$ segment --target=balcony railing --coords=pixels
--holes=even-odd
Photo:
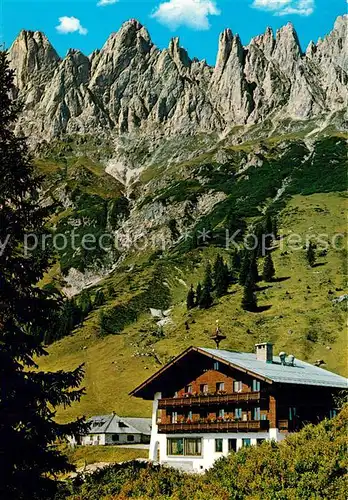
[[[251,392],[247,393],[240,392],[242,393],[221,394],[211,395],[197,395],[199,396],[190,395],[186,397],[164,398],[159,400],[158,404],[158,408],[161,409],[169,407],[174,407],[191,406],[195,405],[199,406],[204,405],[210,405],[231,403],[250,402],[256,402],[260,400],[261,396],[260,392]]]
[[[196,432],[206,433],[223,432],[252,432],[267,431],[269,428],[269,420],[262,420],[258,421],[243,421],[221,422],[204,422],[180,423],[162,424],[158,424],[158,433],[174,433],[183,432],[187,433]]]

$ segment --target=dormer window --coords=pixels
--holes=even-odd
[[[215,361],[213,367],[214,370],[218,371],[219,369],[219,362],[217,361]]]

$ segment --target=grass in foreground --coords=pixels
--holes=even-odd
[[[78,468],[87,465],[102,462],[116,463],[141,458],[148,458],[148,451],[145,449],[139,449],[123,448],[119,446],[78,446],[73,448],[65,446],[62,451],[68,456],[69,462],[73,464]]]

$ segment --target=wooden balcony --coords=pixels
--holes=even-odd
[[[203,422],[182,423],[158,424],[158,433],[204,433],[227,432],[254,432],[267,431],[269,428],[269,420],[261,420],[259,421],[247,421],[215,422]]]
[[[158,408],[162,409],[170,407],[196,406],[215,405],[217,404],[240,403],[258,402],[261,398],[260,392],[244,392],[239,393],[223,394],[209,395],[205,395],[170,398],[164,398],[159,400],[158,404]]]

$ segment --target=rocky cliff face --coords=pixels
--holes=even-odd
[[[25,107],[17,129],[37,141],[66,133],[134,133],[159,137],[202,132],[227,131],[233,126],[259,123],[268,118],[275,122],[280,119],[307,120],[324,114],[347,109],[347,16],[338,18],[333,30],[325,39],[310,44],[306,53],[302,53],[294,27],[289,24],[278,31],[275,37],[269,28],[264,35],[254,38],[248,46],[243,47],[239,37],[226,29],[220,36],[217,60],[214,68],[196,59],[191,60],[176,38],[171,41],[168,49],[161,51],[154,46],[146,29],[135,20],[126,22],[117,33],[111,35],[102,49],[87,57],[78,51],[70,50],[64,59],[60,58],[43,33],[22,31],[10,49],[11,64],[16,71],[17,88]]]

